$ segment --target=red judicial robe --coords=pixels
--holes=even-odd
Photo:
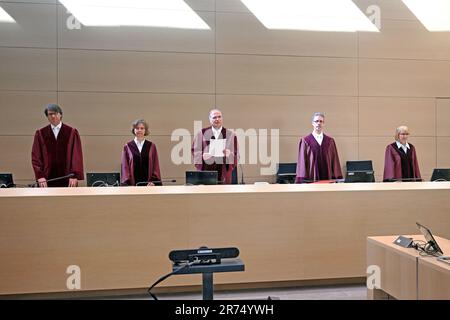
[[[311,182],[321,180],[342,179],[342,173],[336,146],[334,139],[324,134],[323,135],[323,140],[321,145],[317,142],[312,133],[307,136],[302,138],[299,143],[299,148],[296,175],[296,183]]]
[[[145,140],[141,153],[134,141],[134,139],[126,144],[123,149],[121,164],[121,181],[122,185],[129,185],[134,186],[140,182],[147,182],[152,181],[156,185],[162,185],[158,156],[156,146],[155,144],[147,140]]]
[[[408,143],[410,147],[407,154],[404,154],[403,150],[400,150],[395,142],[386,146],[385,157],[385,163],[384,170],[383,181],[388,181],[394,179],[398,180],[415,178],[416,179],[421,179],[421,175],[420,172],[415,148],[412,144]]]
[[[237,166],[238,152],[237,137],[233,132],[223,127],[220,134],[219,139],[226,139],[225,148],[231,150],[229,157],[214,157],[206,162],[203,159],[203,153],[208,152],[211,139],[215,139],[213,134],[212,127],[208,127],[202,129],[197,135],[194,140],[191,151],[194,160],[194,164],[198,171],[218,171],[218,180],[224,184],[232,184],[232,171]]]
[[[36,180],[42,178],[51,179],[67,175],[73,173],[75,178],[82,181],[84,178],[82,149],[80,137],[77,130],[63,123],[56,140],[50,124],[36,131],[32,148],[32,164],[34,171]],[[67,187],[69,179],[64,179],[57,181],[48,183],[48,187]]]

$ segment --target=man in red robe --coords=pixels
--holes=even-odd
[[[46,107],[44,112],[51,124],[36,131],[32,148],[32,164],[36,180],[40,187],[76,187],[79,181],[84,179],[82,150],[80,137],[78,131],[74,128],[62,123],[62,109],[57,105],[51,104]],[[62,177],[70,175],[72,177],[46,182],[49,180]]]
[[[232,184],[232,175],[233,169],[237,166],[238,154],[237,137],[233,132],[223,127],[223,119],[221,111],[217,109],[212,109],[209,114],[210,127],[203,128],[196,136],[191,150],[194,160],[195,167],[200,171],[218,171],[218,181],[223,184]]]
[[[312,120],[313,132],[300,140],[296,174],[296,183],[312,182],[322,180],[342,179],[342,173],[336,146],[334,139],[324,134],[323,131],[325,122],[324,121],[325,117],[323,113],[314,113]]]

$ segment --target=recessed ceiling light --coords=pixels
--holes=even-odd
[[[360,9],[350,0],[241,0],[246,6],[266,28],[271,29],[300,30],[323,31],[336,31],[347,32],[364,31],[377,32],[379,31],[376,27]]]
[[[81,23],[86,26],[144,26],[195,29],[210,29],[208,25],[182,0],[59,0],[75,17]]]

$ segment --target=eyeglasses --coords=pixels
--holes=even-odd
[[[323,120],[315,120],[313,122],[318,123],[322,123],[325,121]]]

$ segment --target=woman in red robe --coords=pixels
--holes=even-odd
[[[411,144],[407,142],[410,133],[408,127],[404,126],[401,126],[396,129],[395,137],[395,141],[386,147],[385,156],[385,161],[383,181],[387,182],[392,181],[421,181],[421,176],[418,163],[415,147]]]
[[[127,143],[123,148],[121,166],[121,185],[137,186],[147,186],[162,185],[159,163],[156,145],[150,141],[144,138],[149,134],[148,125],[142,118],[133,122],[131,132],[134,134],[135,138]]]

